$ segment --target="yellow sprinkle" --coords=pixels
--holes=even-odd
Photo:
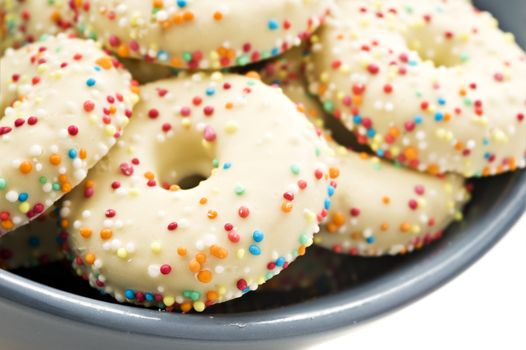
[[[24,202],[19,205],[19,210],[20,212],[25,214],[26,213],[30,210],[30,204],[28,202]]]
[[[220,295],[224,295],[226,292],[226,287],[222,285],[218,285],[220,286],[216,286],[218,287],[216,288],[218,292]]]
[[[195,301],[193,305],[194,310],[198,312],[203,312],[205,308],[205,304],[201,301]]]
[[[230,134],[232,134],[236,132],[238,130],[239,126],[237,122],[233,121],[228,121],[225,127],[225,131]]]
[[[161,249],[161,245],[160,242],[156,241],[155,241],[151,243],[151,248],[152,252],[157,253],[155,254],[160,253]]]
[[[163,299],[163,303],[168,307],[170,307],[174,305],[175,303],[175,298],[171,296],[165,296]]]
[[[237,258],[239,259],[243,259],[245,254],[245,250],[243,249],[238,249],[236,253]]]
[[[117,256],[122,259],[126,259],[128,256],[128,251],[124,248],[119,248],[117,251]]]

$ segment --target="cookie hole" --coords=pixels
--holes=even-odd
[[[188,176],[181,179],[177,182],[177,184],[181,189],[185,190],[197,187],[201,182],[206,180],[207,178],[208,177],[198,174],[194,174],[189,176]]]
[[[438,29],[433,27],[419,27],[410,29],[405,36],[406,43],[409,49],[417,53],[422,60],[433,63],[434,67],[442,67],[449,68],[461,65],[469,59],[462,50],[462,46],[459,42],[457,38],[453,37],[449,38],[444,34],[446,31],[442,32]]]
[[[202,134],[194,130],[183,130],[161,143],[156,149],[156,153],[155,157],[160,158],[157,170],[157,176],[159,183],[164,189],[169,190],[179,189],[188,190],[197,187],[202,182],[207,180],[210,176],[213,169],[213,162],[215,158],[215,147],[213,143],[204,142]]]

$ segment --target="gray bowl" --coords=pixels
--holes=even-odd
[[[241,348],[297,347],[328,336],[333,332],[383,315],[425,296],[462,272],[482,256],[510,229],[526,208],[526,172],[522,171],[493,178],[474,181],[474,199],[466,211],[465,221],[450,228],[442,240],[414,254],[397,258],[364,259],[341,256],[341,267],[333,277],[337,283],[328,287],[322,283],[308,290],[300,288],[290,292],[256,292],[238,300],[213,307],[203,315],[170,314],[112,303],[67,274],[61,266],[11,273],[0,270],[0,349],[91,349],[95,347],[118,349],[195,349],[213,345],[218,348],[236,349]],[[499,18],[504,29],[514,32],[522,46],[526,48],[526,2],[522,0],[510,0],[503,2],[486,0],[476,2],[479,7],[490,10]]]

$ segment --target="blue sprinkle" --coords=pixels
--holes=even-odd
[[[89,87],[91,87],[95,85],[96,84],[96,80],[92,78],[90,78],[86,81],[86,85]]]
[[[327,210],[329,210],[331,206],[331,202],[330,199],[325,199],[324,204],[324,208]]]
[[[214,95],[216,91],[213,87],[210,87],[206,89],[206,95],[208,96],[212,96]]]
[[[368,236],[366,240],[368,244],[372,244],[375,243],[375,238],[372,236],[369,237]]]
[[[446,100],[443,98],[439,98],[438,100],[438,104],[442,106],[444,106],[446,104]]]
[[[185,0],[177,0],[177,5],[181,8],[182,8],[186,7],[187,3],[187,1]]]
[[[285,262],[285,258],[281,257],[279,257],[276,261],[276,263],[275,261],[276,266],[281,267],[283,266]]]
[[[384,150],[380,149],[376,152],[377,156],[382,157],[384,156]]]
[[[418,65],[418,61],[414,60],[410,60],[409,62],[408,60],[408,65],[411,66],[416,66]]]
[[[34,248],[40,246],[41,242],[39,238],[32,236],[34,237],[30,237],[28,241],[29,246]]]
[[[24,192],[22,193],[20,193],[18,197],[18,201],[23,202],[25,202],[29,197],[28,193]]]
[[[68,152],[68,154],[69,158],[74,159],[77,157],[77,151],[74,149],[70,149]]]
[[[376,133],[375,129],[371,128],[367,130],[367,136],[370,138],[374,137],[376,134]]]
[[[254,241],[259,243],[259,242],[263,241],[264,237],[264,233],[262,231],[258,230],[257,230],[255,231],[254,231],[252,236]]]
[[[268,28],[271,30],[275,30],[279,28],[279,24],[276,20],[272,19],[268,21]]]
[[[129,300],[134,300],[135,298],[135,292],[132,290],[129,289],[125,291],[125,297]]]
[[[489,145],[490,144],[490,140],[487,138],[483,138],[483,145]]]
[[[333,196],[335,192],[335,188],[331,186],[328,186],[328,193],[329,197],[332,197]]]
[[[271,55],[274,56],[276,56],[280,54],[280,49],[278,48],[273,48],[271,51]]]
[[[252,255],[257,256],[261,254],[261,250],[259,246],[255,245],[251,245],[249,248],[249,251]]]
[[[435,121],[439,122],[443,120],[444,117],[442,113],[440,112],[436,112],[434,117]]]
[[[487,161],[488,160],[491,158],[491,154],[490,152],[486,152],[484,155],[484,157]]]
[[[101,71],[101,67],[97,66],[95,66],[94,69],[95,71],[100,72]]]
[[[151,293],[145,293],[144,298],[145,296],[145,300],[149,302],[153,302],[155,299],[153,294]]]
[[[420,124],[424,121],[423,120],[422,116],[416,116],[414,120],[416,124]]]
[[[163,50],[160,50],[157,54],[157,59],[160,61],[167,61],[169,57],[169,56],[167,52]]]
[[[231,168],[232,164],[231,166],[231,163],[228,162],[224,163],[223,168],[223,169],[227,170]]]
[[[356,124],[360,124],[362,120],[362,117],[359,115],[355,115],[353,118],[353,122]]]

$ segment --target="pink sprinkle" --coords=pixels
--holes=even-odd
[[[133,166],[132,166],[127,163],[122,163],[120,166],[121,173],[126,176],[130,176],[133,174],[134,170]]]
[[[217,137],[215,130],[210,126],[206,126],[204,130],[204,139],[209,142],[212,142],[216,140],[216,135]]]
[[[244,206],[241,206],[238,211],[238,213],[241,218],[245,218],[249,216],[250,212],[248,207]]]

